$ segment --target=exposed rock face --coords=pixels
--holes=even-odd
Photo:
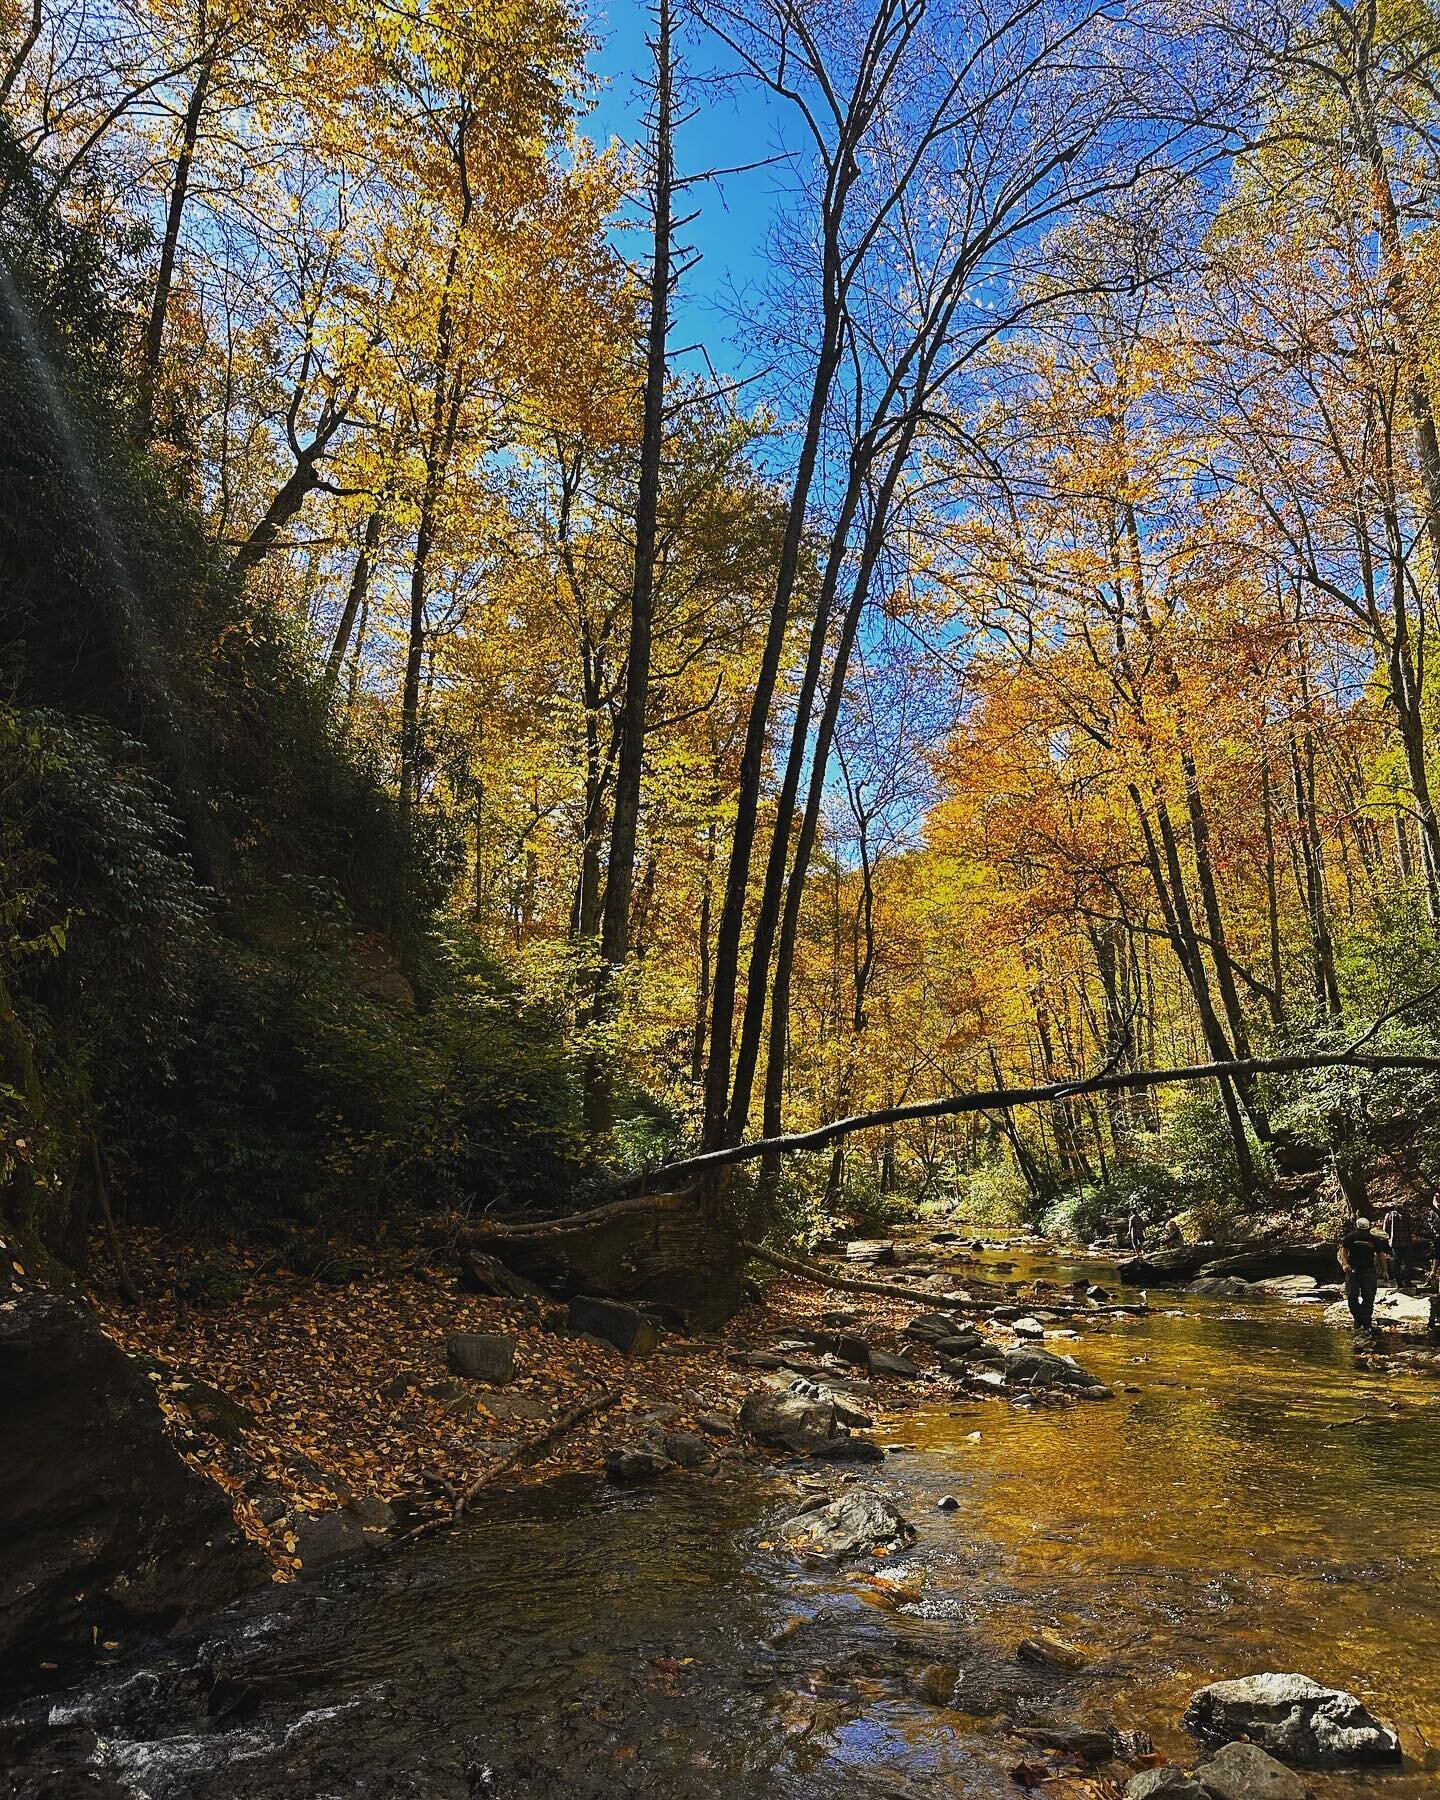
[[[74,1301],[33,1289],[0,1305],[0,1608],[0,1661],[31,1669],[41,1660],[65,1663],[74,1652],[88,1652],[94,1639],[198,1619],[269,1577],[265,1559],[240,1535],[223,1492],[186,1466],[169,1441],[149,1382]]]
[[[1342,1690],[1327,1688],[1298,1673],[1265,1673],[1250,1677],[1215,1683],[1197,1692],[1186,1709],[1183,1723],[1193,1734],[1208,1742],[1221,1744],[1244,1736],[1278,1758],[1304,1766],[1319,1767],[1397,1760],[1401,1752],[1395,1730],[1377,1720],[1356,1697]]]
[[[837,1559],[847,1556],[869,1554],[879,1545],[887,1551],[908,1546],[915,1540],[916,1532],[889,1500],[877,1494],[857,1490],[787,1521],[781,1526],[781,1535],[792,1548],[804,1554]]]
[[[1254,1743],[1232,1742],[1217,1752],[1215,1756],[1195,1770],[1194,1779],[1212,1800],[1310,1800],[1311,1791],[1302,1778]]]
[[[848,1261],[873,1265],[890,1265],[896,1262],[896,1245],[890,1240],[857,1240],[847,1243],[845,1255]]]

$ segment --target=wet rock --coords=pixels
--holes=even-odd
[[[896,1249],[894,1243],[888,1240],[857,1240],[849,1241],[846,1247],[846,1261],[872,1265],[887,1265],[896,1263]]]
[[[602,1462],[607,1479],[619,1485],[632,1485],[655,1479],[666,1472],[673,1465],[666,1455],[641,1445],[617,1446],[606,1453]]]
[[[1211,1800],[1310,1800],[1311,1790],[1299,1776],[1254,1743],[1232,1741],[1194,1771],[1194,1780]]]
[[[1209,1800],[1204,1790],[1178,1767],[1167,1765],[1146,1770],[1132,1778],[1125,1790],[1125,1800]]]
[[[1033,1726],[1024,1728],[1021,1734],[1027,1742],[1089,1764],[1101,1764],[1115,1757],[1115,1747],[1109,1734],[1104,1731],[1066,1724],[1053,1726]]]
[[[474,1333],[456,1333],[446,1340],[447,1365],[452,1374],[494,1385],[503,1385],[513,1378],[517,1340],[508,1334]]]
[[[1394,1729],[1376,1719],[1359,1699],[1346,1691],[1324,1687],[1302,1674],[1266,1673],[1212,1684],[1193,1695],[1182,1720],[1188,1730],[1205,1742],[1219,1744],[1244,1736],[1277,1757],[1304,1766],[1321,1767],[1398,1760],[1401,1749]]]
[[[712,1452],[709,1445],[694,1433],[678,1431],[669,1433],[663,1440],[664,1453],[673,1463],[682,1468],[692,1470],[705,1466],[711,1459]]]
[[[932,1706],[944,1708],[952,1704],[961,1672],[957,1664],[935,1663],[923,1669],[917,1681],[916,1686],[919,1697]]]
[[[1319,1284],[1314,1276],[1304,1274],[1267,1278],[1252,1284],[1255,1288],[1264,1293],[1280,1299],[1293,1300],[1311,1297],[1317,1292]]]
[[[22,1654],[27,1671],[42,1659],[63,1662],[74,1652],[90,1655],[96,1629],[103,1639],[139,1628],[160,1630],[214,1611],[269,1576],[265,1559],[238,1533],[226,1494],[189,1468],[170,1444],[150,1380],[102,1333],[87,1310],[70,1300],[32,1288],[0,1303],[0,1634],[0,1659]]]
[[[648,1355],[657,1346],[658,1336],[655,1324],[636,1308],[621,1302],[586,1296],[575,1296],[569,1303],[568,1328],[572,1334],[596,1336],[628,1356]]]
[[[916,1531],[885,1496],[858,1488],[823,1506],[788,1519],[780,1528],[780,1534],[797,1553],[832,1559],[871,1553],[878,1547],[888,1551],[906,1547],[915,1541]]]
[[[917,1316],[906,1323],[902,1329],[902,1335],[920,1342],[932,1344],[964,1334],[965,1330],[963,1323],[948,1315],[937,1313],[926,1313]]]
[[[366,1531],[386,1532],[393,1528],[395,1521],[394,1508],[383,1497],[372,1494],[359,1495],[347,1504],[346,1510]]]
[[[945,1495],[936,1502],[937,1509],[946,1512],[952,1512],[959,1509],[960,1501],[953,1495]]]
[[[790,1392],[807,1399],[829,1404],[833,1407],[836,1419],[843,1426],[854,1429],[867,1430],[872,1428],[873,1419],[845,1397],[831,1388],[800,1378],[791,1383]]]
[[[1034,1346],[1022,1346],[1004,1353],[1003,1372],[1007,1386],[1022,1385],[1045,1389],[1054,1388],[1073,1390],[1102,1388],[1104,1384],[1094,1375],[1067,1356],[1060,1356]]]
[[[900,1379],[917,1379],[921,1372],[918,1366],[905,1357],[900,1355],[872,1349],[869,1354],[869,1369],[873,1376]]]
[[[352,1554],[365,1547],[366,1539],[361,1521],[348,1508],[298,1517],[295,1522],[296,1554],[300,1559],[303,1572],[308,1574],[320,1565],[332,1562],[341,1557]]]
[[[834,1463],[875,1463],[884,1460],[884,1452],[874,1439],[863,1435],[840,1434],[816,1447],[810,1454],[817,1459]]]
[[[1051,1633],[1040,1631],[1020,1641],[1016,1650],[1018,1660],[1033,1665],[1073,1672],[1085,1668],[1089,1660],[1085,1653]]]
[[[1252,1283],[1285,1276],[1307,1275],[1319,1280],[1333,1279],[1336,1266],[1336,1247],[1333,1242],[1310,1242],[1299,1244],[1250,1244],[1222,1257],[1204,1263],[1197,1272],[1202,1276],[1215,1277],[1237,1276]]]
[[[1238,1277],[1201,1277],[1190,1283],[1188,1291],[1201,1296],[1240,1298],[1254,1294],[1258,1291],[1252,1284]]]
[[[833,1401],[811,1398],[789,1391],[763,1389],[748,1396],[742,1405],[739,1417],[740,1426],[761,1442],[802,1454],[810,1453],[839,1436],[841,1428]]]

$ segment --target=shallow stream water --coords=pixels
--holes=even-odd
[[[280,1795],[332,1796],[778,1796],[1010,1797],[1025,1724],[1066,1722],[1144,1731],[1178,1761],[1192,1748],[1177,1722],[1190,1693],[1208,1680],[1266,1669],[1297,1670],[1356,1692],[1400,1727],[1407,1760],[1399,1771],[1317,1779],[1317,1794],[1409,1800],[1440,1785],[1440,1449],[1440,1382],[1358,1370],[1347,1333],[1320,1324],[1316,1309],[1187,1298],[1143,1321],[1095,1323],[1068,1350],[1118,1390],[1114,1402],[1032,1412],[989,1401],[925,1405],[882,1419],[881,1441],[909,1446],[857,1477],[889,1490],[921,1531],[916,1549],[887,1567],[905,1592],[888,1594],[854,1572],[804,1570],[768,1545],[813,1471],[724,1483],[683,1476],[631,1493],[579,1478],[500,1497],[467,1524],[382,1560],[242,1605],[205,1630],[50,1707],[45,1735],[30,1743],[27,1794],[118,1793],[168,1800]],[[1041,1627],[1089,1653],[1078,1675],[1030,1669],[1015,1660],[1016,1642]],[[923,1669],[953,1664],[966,1711],[935,1708],[918,1693]],[[1076,1270],[1040,1260],[1015,1272],[1066,1279]]]

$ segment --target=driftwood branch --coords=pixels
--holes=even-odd
[[[459,1519],[482,1491],[502,1476],[541,1457],[566,1433],[619,1401],[622,1390],[618,1385],[595,1392],[558,1415],[538,1436],[525,1443],[469,1484],[454,1503],[453,1516]]]

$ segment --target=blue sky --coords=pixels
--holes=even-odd
[[[681,285],[672,340],[677,347],[703,340],[718,371],[737,375],[753,371],[742,325],[735,319],[736,299],[764,280],[768,229],[782,195],[787,173],[782,164],[703,183],[689,190],[681,211],[700,210],[700,216],[680,234],[682,242],[701,252],[701,260]],[[732,84],[723,92],[707,78],[683,110],[695,114],[676,136],[676,169],[681,176],[753,162],[784,150],[786,121],[781,106],[749,84]],[[642,0],[611,0],[590,8],[591,31],[600,44],[590,63],[603,85],[597,106],[581,124],[586,135],[603,142],[614,136],[630,144],[642,136],[647,98],[636,80],[653,66],[646,39],[654,21]],[[693,75],[706,78],[733,65],[715,40],[703,38],[692,23],[680,42],[683,61]],[[634,256],[641,246],[627,233],[626,253]]]

